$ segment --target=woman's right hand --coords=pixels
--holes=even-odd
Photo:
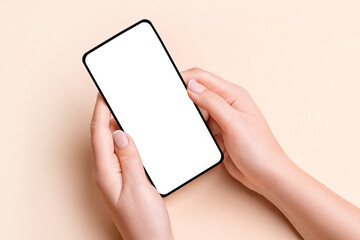
[[[299,232],[304,239],[360,239],[360,211],[357,207],[346,201],[296,166],[286,155],[274,137],[266,121],[255,103],[246,90],[241,87],[226,81],[215,75],[199,69],[195,68],[182,72],[182,76],[187,84],[188,94],[193,101],[199,106],[202,113],[221,148],[224,153],[224,164],[230,174],[249,188],[261,194],[279,208]]]
[[[224,163],[226,168],[231,175],[249,188],[261,194],[265,185],[271,183],[271,175],[276,171],[291,164],[291,162],[282,149],[273,135],[267,123],[259,109],[249,94],[244,88],[226,81],[223,79],[209,72],[197,68],[193,68],[181,73],[183,78],[187,85],[188,93],[190,97],[199,107],[213,134],[224,153]]]

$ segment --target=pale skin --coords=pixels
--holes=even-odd
[[[275,205],[289,220],[304,239],[360,239],[360,210],[356,207],[336,194],[302,170],[291,161],[278,143],[261,112],[247,91],[243,88],[227,81],[209,72],[197,68],[193,68],[181,73],[186,84],[189,97],[198,105],[212,132],[224,153],[224,164],[230,175],[248,188],[262,195]],[[148,181],[134,142],[129,134],[120,131],[103,99],[98,96],[93,115],[91,126],[92,143],[94,154],[94,179],[105,201],[117,227],[124,239],[173,239],[170,221],[164,202],[156,190]]]

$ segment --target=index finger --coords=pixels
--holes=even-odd
[[[93,114],[91,124],[91,138],[92,146],[96,160],[100,158],[107,157],[114,153],[114,148],[112,136],[109,125],[110,121],[111,113],[102,97],[98,94]]]
[[[254,110],[257,110],[257,107],[250,95],[244,88],[233,83],[229,82],[214,74],[204,70],[197,68],[192,68],[185,71],[181,72],[181,74],[186,84],[192,79],[194,79],[206,87],[206,88],[215,93],[225,100],[232,107],[240,111],[245,112],[254,112]]]
[[[192,68],[185,71],[181,72],[181,74],[187,86],[189,80],[194,79],[206,87],[206,88],[220,96],[224,99],[230,104],[236,100],[237,98],[237,88],[241,88],[238,86],[225,80],[214,74],[204,70],[197,68]]]

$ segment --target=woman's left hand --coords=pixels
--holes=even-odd
[[[102,97],[98,94],[91,124],[91,139],[94,156],[94,179],[95,183],[102,194],[105,201],[117,227],[124,239],[173,239],[173,235],[167,210],[161,197],[155,188],[150,183],[147,178],[138,152],[134,142],[130,136],[119,129],[110,112]]]

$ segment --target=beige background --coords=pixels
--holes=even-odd
[[[89,124],[96,95],[96,89],[81,62],[81,56],[87,50],[140,19],[147,18],[153,22],[179,69],[183,70],[193,66],[204,68],[247,88],[260,106],[279,141],[295,162],[335,191],[355,204],[360,205],[359,176],[360,142],[360,58],[360,1],[191,1],[76,1],[72,0],[52,1],[2,1],[0,5],[0,99],[1,109],[0,138],[0,239],[120,239],[118,234],[92,182],[92,156],[89,138]],[[300,239],[298,235],[279,211],[258,195],[247,190],[232,179],[221,165],[165,199],[176,239]]]

